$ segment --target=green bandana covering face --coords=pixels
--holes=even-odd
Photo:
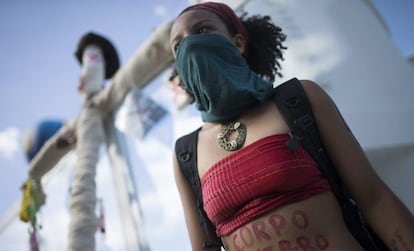
[[[201,111],[202,120],[206,122],[228,122],[239,117],[240,114],[259,102],[267,100],[273,93],[273,88],[271,84],[261,78],[254,72],[249,67],[245,60],[236,46],[224,36],[217,34],[209,33],[211,34],[203,34],[191,35],[183,39],[180,43],[176,59],[176,68],[181,80],[190,93],[193,94],[196,102],[197,109]]]

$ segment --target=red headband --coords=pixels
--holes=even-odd
[[[183,10],[179,15],[179,16],[186,12],[190,10],[198,9],[202,9],[210,11],[214,13],[220,17],[229,27],[230,28],[237,33],[240,33],[247,43],[248,39],[248,34],[245,28],[240,19],[234,12],[230,7],[225,4],[216,2],[203,2],[205,3],[201,3],[190,6]]]

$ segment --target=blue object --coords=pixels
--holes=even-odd
[[[26,149],[26,156],[29,162],[34,158],[34,157],[40,150],[47,140],[51,138],[64,124],[65,123],[61,120],[43,120],[45,121],[41,121],[31,133],[31,135],[29,135],[29,139],[28,146]]]

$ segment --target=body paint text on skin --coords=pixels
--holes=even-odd
[[[267,220],[261,221],[256,221],[249,225],[240,228],[233,236],[233,245],[237,251],[243,251],[244,249],[253,247],[255,243],[259,243],[263,241],[270,241],[272,237],[271,233],[274,232],[278,237],[282,237],[283,231],[289,224],[293,225],[296,228],[303,230],[309,226],[309,221],[307,216],[302,210],[295,210],[289,217],[279,214],[273,214],[268,217]],[[326,237],[320,234],[316,234],[315,236],[307,236],[303,235],[296,237],[296,241],[280,240],[276,246],[269,246],[256,251],[274,251],[278,250],[283,251],[297,251],[301,250],[306,251],[326,250],[329,246],[329,242]],[[270,224],[271,229],[266,229],[266,221]]]

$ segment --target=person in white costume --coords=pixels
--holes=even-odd
[[[106,114],[89,103],[89,99],[101,91],[105,79],[110,79],[119,68],[119,59],[116,50],[110,41],[100,35],[91,32],[84,35],[80,40],[75,54],[82,66],[79,89],[85,103],[77,120],[76,128],[77,144],[76,148],[77,160],[74,170],[74,178],[71,186],[70,215],[68,250],[85,251],[95,249],[94,237],[98,222],[95,214],[96,206],[96,186],[95,182],[96,170],[100,147],[104,140],[105,136],[103,122]]]

